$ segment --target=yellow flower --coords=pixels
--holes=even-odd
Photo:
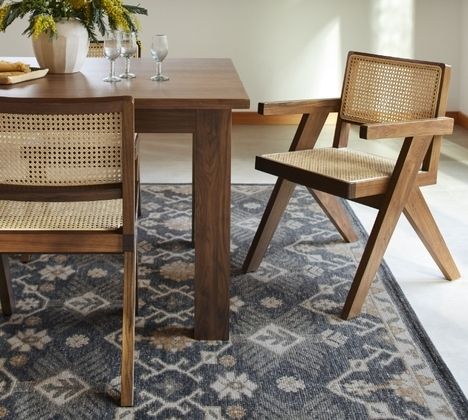
[[[89,1],[85,0],[68,0],[68,1],[74,10],[79,10],[84,8],[89,5]]]
[[[38,38],[41,34],[45,32],[50,31],[51,34],[55,34],[57,30],[55,21],[52,16],[48,15],[38,15],[34,21],[32,30],[32,34],[34,38]]]
[[[130,30],[127,20],[125,18],[126,11],[122,6],[121,0],[102,0],[101,3],[104,10],[117,29],[126,30],[126,31]]]
[[[5,25],[4,22],[9,12],[9,5],[5,5],[7,6],[0,7],[0,31],[2,31],[5,29]]]
[[[103,34],[105,28],[129,31],[139,28],[139,23],[134,14],[147,14],[147,9],[123,4],[123,0],[4,0],[0,0],[0,31],[4,31],[16,18],[28,15],[29,23],[26,33],[36,38],[43,33],[47,33],[51,36],[57,33],[56,24],[53,19],[58,21],[62,18],[77,18],[86,28],[93,39],[96,27]]]

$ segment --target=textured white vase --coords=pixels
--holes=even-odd
[[[75,20],[62,20],[57,23],[57,32],[56,36],[50,37],[46,34],[42,34],[36,39],[32,38],[34,53],[41,68],[49,68],[49,73],[71,73],[78,72],[81,68],[88,53],[89,41],[88,33],[83,25],[79,22]]]

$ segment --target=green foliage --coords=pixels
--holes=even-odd
[[[147,11],[144,7],[123,4],[121,0],[0,0],[0,30],[4,31],[16,19],[28,16],[28,25],[24,33],[30,36],[38,37],[41,33],[47,33],[52,37],[56,32],[56,22],[65,19],[75,19],[81,22],[87,30],[91,40],[96,40],[96,28],[103,36],[107,29],[131,31],[138,31],[138,22],[135,15],[147,15]]]

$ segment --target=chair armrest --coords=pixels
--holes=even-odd
[[[427,136],[447,135],[453,133],[454,118],[444,117],[436,118],[403,122],[385,123],[379,123],[365,124],[360,126],[360,137],[366,139],[376,139]]]
[[[327,110],[330,112],[338,112],[340,105],[340,98],[331,98],[327,99],[297,100],[292,101],[264,102],[258,103],[258,113],[264,115],[277,115],[300,114],[308,114],[318,110]]]

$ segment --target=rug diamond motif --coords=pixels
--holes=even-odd
[[[48,398],[48,400],[59,406],[63,406],[79,396],[81,394],[89,389],[89,386],[78,377],[68,370],[66,370],[57,375],[49,378],[41,382],[35,386],[35,389]]]
[[[78,312],[83,315],[86,315],[103,308],[109,305],[109,302],[100,296],[97,295],[92,292],[88,292],[78,297],[70,299],[65,302],[65,306],[74,310]]]
[[[296,345],[302,342],[304,338],[275,324],[270,324],[265,327],[260,329],[256,333],[249,337],[249,340],[264,347],[265,348],[279,355],[281,355]]]

